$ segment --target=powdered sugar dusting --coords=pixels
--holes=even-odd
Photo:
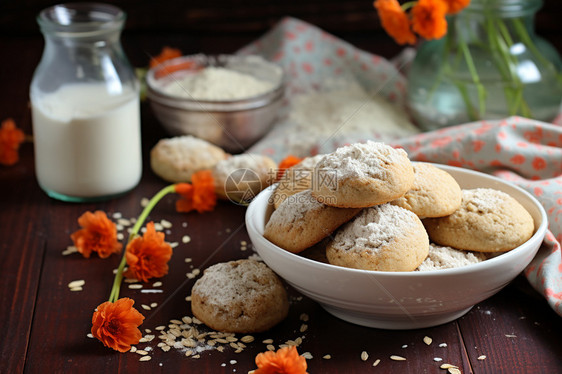
[[[385,165],[402,162],[407,159],[407,155],[405,151],[401,149],[395,149],[383,143],[370,141],[364,143],[357,143],[339,148],[334,152],[325,156],[317,163],[317,170],[325,169],[332,170],[336,170],[337,176],[344,179],[353,178],[357,178],[361,179],[367,177],[378,179],[384,179],[387,172]]]
[[[455,268],[477,263],[487,259],[486,255],[482,253],[458,250],[450,247],[439,246],[432,243],[430,243],[429,254],[422,264],[418,267],[417,271],[427,271],[440,269]]]
[[[324,205],[320,203],[317,199],[313,197],[310,190],[305,190],[286,198],[280,206],[272,213],[272,219],[275,214],[275,220],[287,223],[300,222],[303,224],[306,222],[301,222],[307,212],[312,212],[319,209],[322,209]]]
[[[476,212],[487,213],[493,212],[497,210],[499,206],[507,201],[511,198],[508,194],[498,190],[487,188],[476,188],[478,189],[463,190],[463,202],[466,202],[467,210]]]
[[[334,240],[333,247],[340,250],[360,252],[369,251],[377,251],[380,247],[388,245],[409,228],[412,222],[416,222],[416,218],[415,214],[407,210],[397,206],[389,204],[383,204],[365,209],[352,221],[339,231]]]
[[[247,299],[252,298],[255,293],[263,293],[267,286],[264,282],[270,279],[276,279],[271,277],[272,271],[263,263],[251,260],[247,260],[240,263],[219,263],[212,266],[205,270],[204,276],[197,281],[193,288],[202,296],[207,297],[209,302],[216,305],[225,305],[232,302],[243,304]],[[274,287],[276,283],[272,283],[268,286]]]
[[[235,171],[241,169],[249,169],[257,173],[262,173],[266,174],[269,170],[264,170],[267,168],[267,164],[264,159],[264,156],[253,154],[240,154],[228,158],[217,163],[213,171],[214,177],[220,180],[226,180],[227,177]]]

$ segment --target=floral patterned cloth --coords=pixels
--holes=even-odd
[[[562,177],[562,116],[551,124],[518,117],[511,117],[500,120],[475,122],[399,138],[382,137],[371,134],[345,134],[345,128],[328,142],[321,138],[307,150],[309,154],[329,152],[337,147],[352,141],[362,141],[375,138],[405,149],[412,160],[427,161],[472,169],[492,174],[520,186],[536,197],[545,208],[549,221],[549,230],[537,255],[523,273],[536,290],[542,294],[553,309],[562,316]],[[284,110],[290,110],[290,97],[320,88],[327,77],[338,76],[359,82],[366,91],[377,93],[399,106],[404,104],[406,81],[399,68],[410,60],[401,58],[392,62],[378,56],[359,50],[351,45],[307,23],[291,18],[286,18],[260,39],[240,50],[239,54],[259,54],[283,67],[287,75],[288,99]],[[249,151],[267,154],[278,160],[287,156],[287,125],[282,117],[270,133]]]

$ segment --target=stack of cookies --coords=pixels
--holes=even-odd
[[[500,191],[486,188],[463,190],[449,173],[429,163],[411,162],[404,150],[393,148],[385,144],[369,141],[339,148],[333,153],[308,159],[290,169],[279,183],[272,196],[272,203],[275,209],[265,227],[264,236],[279,247],[294,253],[299,253],[315,245],[321,245],[328,262],[334,265],[367,270],[395,271],[429,270],[461,266],[486,259],[488,254],[509,251],[529,239],[534,231],[534,222],[529,213],[512,197]]]

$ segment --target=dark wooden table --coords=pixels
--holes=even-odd
[[[403,331],[389,331],[356,326],[339,320],[325,312],[319,305],[289,289],[291,304],[289,317],[273,330],[260,334],[240,354],[228,345],[223,351],[205,350],[196,358],[186,357],[182,351],[174,349],[164,353],[157,345],[159,338],[137,346],[149,348],[150,362],[138,361],[142,356],[136,353],[117,353],[88,337],[93,309],[108,298],[118,257],[84,259],[80,254],[62,255],[63,251],[72,244],[69,235],[78,228],[77,219],[84,211],[103,210],[110,214],[119,213],[125,218],[137,217],[141,210],[141,200],[152,195],[165,185],[148,167],[148,152],[158,139],[166,136],[145,103],[142,107],[144,171],[140,185],[126,196],[102,203],[70,204],[49,199],[38,186],[35,178],[32,143],[22,145],[20,163],[11,167],[0,166],[0,354],[0,373],[41,373],[138,372],[245,373],[255,368],[254,357],[267,349],[264,340],[273,338],[274,346],[301,337],[300,353],[309,352],[313,358],[308,360],[309,373],[444,373],[438,366],[448,363],[458,366],[463,373],[562,373],[562,318],[554,313],[522,276],[493,297],[477,305],[466,315],[456,321],[433,328]],[[146,319],[141,328],[154,331],[156,327],[191,314],[187,297],[195,280],[185,276],[196,268],[201,270],[215,263],[248,257],[253,251],[250,243],[246,249],[242,242],[249,241],[244,224],[245,208],[221,201],[214,212],[201,215],[196,213],[180,214],[174,211],[174,197],[170,196],[156,207],[150,218],[155,221],[167,220],[172,223],[166,240],[179,243],[170,262],[170,273],[162,279],[162,287],[153,287],[151,282],[144,287],[161,289],[162,293],[148,293],[123,286],[121,295],[133,298]],[[42,51],[42,40],[39,35],[21,37],[0,36],[0,80],[1,84],[0,119],[12,117],[27,134],[31,134],[28,86]],[[147,54],[156,53],[163,44],[182,47],[185,53],[200,52],[232,52],[253,39],[256,35],[193,35],[186,37],[168,34],[148,35],[125,35],[123,45],[136,66],[146,63]],[[76,279],[86,280],[82,292],[72,292],[66,285]],[[303,312],[309,316],[306,331],[300,332]],[[406,361],[392,361],[390,355],[404,356]],[[424,336],[432,337],[433,343],[427,346],[423,341]],[[158,305],[147,311],[140,306],[154,303]],[[370,354],[366,362],[360,358],[363,350]],[[192,239],[188,244],[181,240],[186,234]],[[357,41],[365,41],[365,35],[357,35]]]

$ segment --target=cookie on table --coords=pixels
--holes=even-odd
[[[220,161],[229,157],[229,154],[219,147],[201,139],[189,135],[163,139],[161,139],[152,149],[150,153],[150,161],[151,167],[155,174],[167,181],[172,183],[187,182],[191,182],[191,175],[198,171],[213,168]]]
[[[283,201],[279,207],[272,214],[264,229],[264,237],[281,248],[293,253],[298,253],[308,248],[324,239],[340,226],[355,216],[361,210],[356,208],[339,208],[333,207],[320,203],[317,199],[313,197],[310,189],[305,191],[299,192]]]
[[[412,162],[414,173],[414,183],[411,189],[401,197],[391,202],[392,204],[400,206],[413,212],[421,218],[432,217],[440,217],[449,215],[456,211],[461,205],[462,195],[461,188],[454,178],[447,172],[429,163],[417,162]]]
[[[445,217],[424,219],[423,222],[432,241],[438,244],[464,250],[483,252],[501,252],[513,249],[527,241],[534,233],[534,222],[532,217],[520,203],[508,194],[501,191],[488,188],[462,190],[462,200],[460,208],[452,214]]]
[[[334,265],[358,269],[378,271],[413,271],[422,263],[429,253],[429,240],[427,234],[419,217],[409,210],[390,204],[383,204],[364,209],[352,220],[339,229],[333,240],[326,249],[326,255],[329,263]]]
[[[401,149],[396,149],[383,143],[369,141],[365,143],[358,143],[338,148],[335,152],[326,155],[317,163],[314,172],[318,183],[313,183],[312,190],[314,196],[325,204],[338,207],[355,208],[368,207],[389,202],[403,196],[412,186],[414,182],[414,174],[412,165],[405,151]]]
[[[427,271],[462,267],[484,261],[489,258],[484,253],[459,250],[455,248],[440,246],[430,242],[429,252],[428,256],[416,270],[419,271]]]
[[[285,172],[279,181],[277,186],[274,191],[272,196],[274,207],[277,209],[282,202],[288,197],[302,191],[310,189],[312,185],[313,175],[314,168],[323,155],[316,155],[304,159],[299,163],[288,169]]]
[[[277,275],[265,264],[254,260],[245,259],[216,264],[206,269],[201,278],[197,280],[192,289],[191,298],[192,313],[207,326],[217,331],[236,333],[254,333],[268,330],[283,320],[288,315],[289,305],[286,290]]]
[[[220,161],[211,169],[215,184],[215,192],[219,198],[226,199],[237,202],[246,203],[253,199],[258,193],[273,183],[275,179],[277,165],[271,158],[263,155],[255,154],[239,154]]]

